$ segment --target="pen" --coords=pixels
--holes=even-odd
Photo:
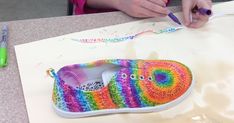
[[[209,17],[212,13],[213,12],[209,9],[203,8],[198,8],[198,6],[195,6],[192,10],[193,14],[194,13],[198,12],[203,15],[208,15]]]
[[[8,29],[7,25],[4,25],[2,28],[2,38],[0,42],[0,67],[5,67],[7,64],[7,45],[8,33]]]
[[[181,25],[181,23],[177,17],[171,12],[167,15],[173,20],[173,21],[180,25]]]

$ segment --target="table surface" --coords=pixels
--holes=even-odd
[[[7,22],[0,22],[0,28],[4,24],[9,25],[9,40],[8,45],[9,55],[8,53],[9,59],[8,66],[0,69],[0,123],[25,123],[29,122],[23,93],[23,91],[20,79],[14,47],[16,45],[27,43],[47,38],[54,37],[75,32],[101,27],[133,21],[138,19],[132,18],[126,15],[121,12],[108,12],[110,13],[91,14],[87,15],[73,16],[59,17],[28,20],[13,21]],[[174,12],[180,10],[180,7],[173,7],[171,8]]]

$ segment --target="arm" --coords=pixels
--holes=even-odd
[[[167,8],[166,7],[167,0],[87,0],[87,6],[93,8],[111,8],[116,9],[122,11],[127,14],[134,17],[146,18],[149,17],[157,17],[166,16],[169,12]]]
[[[118,5],[118,0],[87,0],[86,3],[86,5],[92,8],[101,9],[115,9],[119,7],[117,7]]]

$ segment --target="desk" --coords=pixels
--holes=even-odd
[[[6,68],[0,69],[0,123],[26,123],[30,121],[28,121],[27,112],[24,99],[23,92],[18,69],[17,64],[16,56],[15,55],[14,46],[20,44],[27,43],[43,39],[62,35],[85,30],[106,26],[117,24],[124,23],[136,20],[138,19],[132,18],[120,12],[109,12],[111,13],[92,14],[88,15],[74,16],[60,17],[39,19],[29,20],[25,20],[4,22],[9,25],[9,40],[8,44],[9,58],[8,66]],[[178,7],[173,7],[172,10],[174,11],[178,11],[181,9]],[[1,27],[4,23],[0,22]]]

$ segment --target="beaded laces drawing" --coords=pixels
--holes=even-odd
[[[60,69],[57,73],[52,69],[48,70],[49,75],[53,77],[55,80],[52,97],[54,107],[57,113],[65,117],[71,117],[71,118],[113,113],[128,112],[148,112],[164,110],[169,108],[177,104],[187,97],[191,90],[193,83],[193,77],[191,72],[188,67],[179,62],[166,60],[132,60],[117,59],[113,60],[100,60],[92,63],[68,65]]]
[[[157,34],[167,33],[171,33],[184,28],[183,26],[180,26],[176,27],[169,27],[162,29],[158,31],[152,30],[148,30],[139,32],[136,34],[134,34],[126,36],[122,36],[111,38],[92,38],[88,39],[88,38],[83,39],[79,39],[73,38],[70,40],[76,41],[80,43],[113,43],[127,41],[132,40],[137,37],[144,34],[148,33]]]

